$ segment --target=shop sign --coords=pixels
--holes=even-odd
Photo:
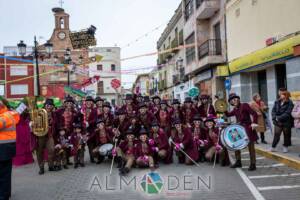
[[[211,70],[207,70],[199,74],[195,77],[195,83],[197,83],[205,80],[213,78],[212,77],[212,72]]]
[[[233,73],[241,71],[257,65],[263,64],[271,61],[290,56],[292,56],[294,52],[294,46],[296,46],[300,44],[300,35],[297,35],[290,38],[272,45],[263,49],[258,50],[252,53],[234,60],[229,63],[229,67],[230,73]]]

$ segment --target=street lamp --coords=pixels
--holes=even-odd
[[[41,95],[40,94],[40,87],[39,70],[39,65],[38,60],[40,51],[39,53],[38,48],[38,43],[36,39],[36,36],[34,36],[34,51],[33,51],[36,64],[36,73],[37,79],[36,77],[37,87],[37,96]],[[27,46],[21,39],[20,43],[17,44],[19,53],[22,57],[23,56],[26,54],[26,46]],[[48,40],[47,42],[44,46],[48,54],[51,54],[53,49],[53,44],[51,44]]]
[[[25,56],[26,52],[26,48],[27,46],[23,41],[22,39],[20,42],[20,43],[17,44],[18,49],[19,53],[22,57]]]
[[[44,45],[47,53],[48,54],[50,55],[52,53],[53,49],[53,45],[54,44],[50,43],[49,39]]]

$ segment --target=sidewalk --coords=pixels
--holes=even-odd
[[[268,144],[261,144],[260,139],[258,145],[256,145],[256,153],[264,156],[268,158],[276,160],[290,167],[300,170],[300,156],[299,158],[300,150],[300,135],[299,135],[294,131],[292,131],[292,145],[293,146],[289,147],[289,152],[287,153],[283,153],[282,150],[283,138],[283,134],[281,135],[281,139],[276,148],[277,152],[271,152],[270,150],[273,138],[273,136],[270,131],[265,132],[265,137]]]

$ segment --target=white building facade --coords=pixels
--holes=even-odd
[[[100,55],[103,57],[101,61],[92,63],[89,64],[89,77],[91,78],[95,76],[101,76],[98,82],[91,85],[86,88],[86,91],[93,96],[99,96],[109,102],[113,105],[117,105],[120,104],[121,98],[121,85],[118,89],[114,89],[111,84],[112,80],[116,79],[121,82],[121,70],[120,53],[121,49],[118,47],[97,47],[89,49],[89,57],[92,57],[96,55]]]

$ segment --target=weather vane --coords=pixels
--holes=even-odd
[[[60,7],[62,8],[63,6],[64,1],[63,0],[59,0]]]

